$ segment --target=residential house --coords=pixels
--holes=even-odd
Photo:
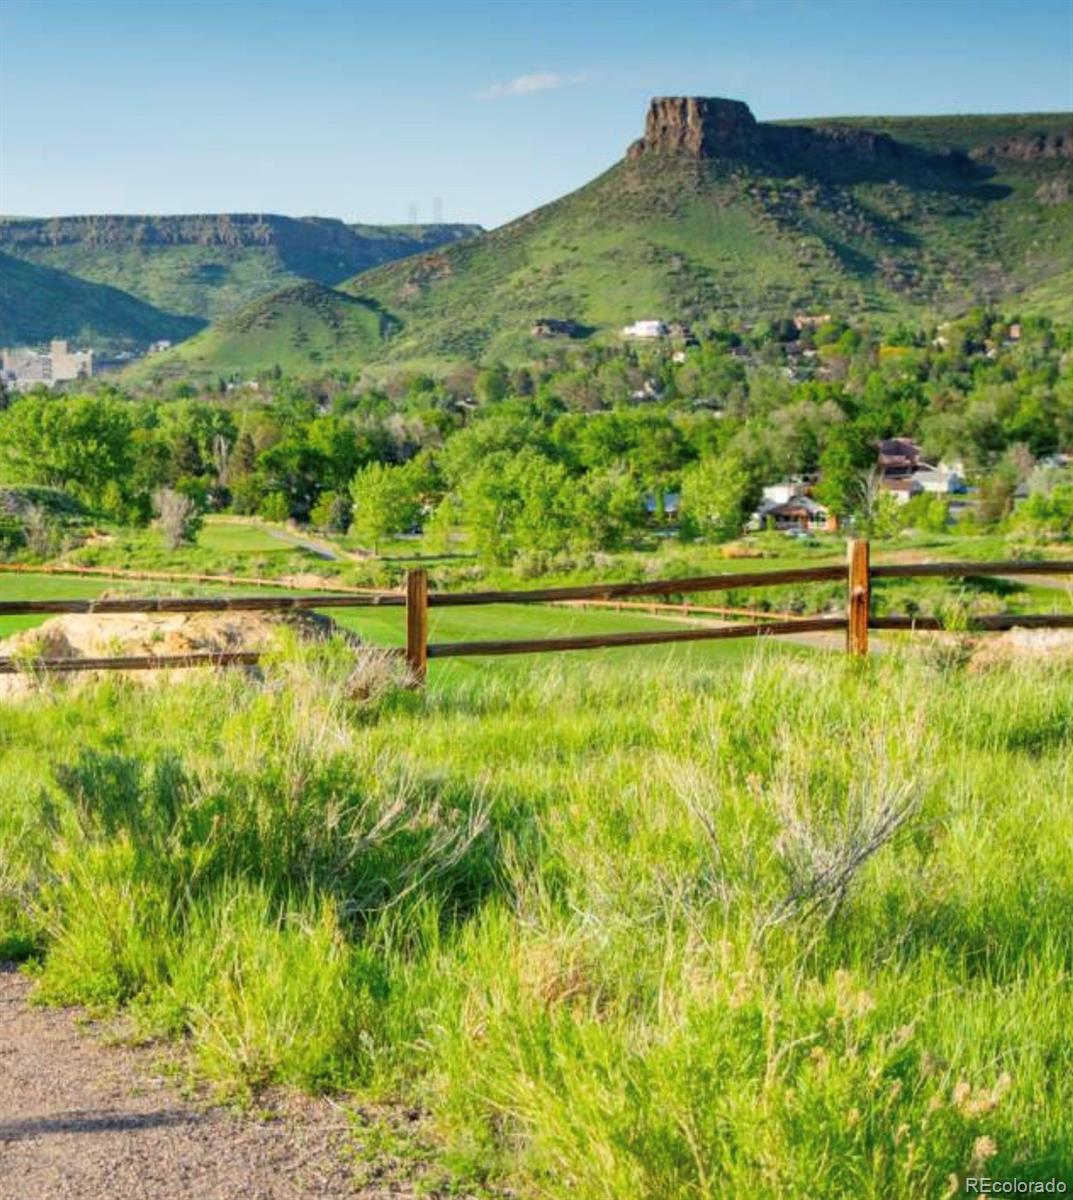
[[[924,488],[915,476],[883,478],[880,482],[881,491],[891,494],[900,505],[906,503],[915,496],[924,492]]]
[[[969,489],[960,471],[945,467],[942,463],[937,467],[931,467],[925,464],[920,469],[916,470],[911,478],[920,485],[922,491],[943,495],[963,494]]]
[[[828,508],[807,495],[794,494],[784,501],[764,500],[752,516],[749,523],[751,528],[760,529],[771,527],[780,532],[813,532],[837,529],[837,519]]]
[[[896,478],[913,474],[921,464],[922,452],[921,447],[908,438],[888,438],[880,440],[877,444],[877,464],[881,473],[884,478]]]
[[[669,327],[664,321],[656,319],[644,319],[633,322],[622,329],[622,336],[639,339],[659,339],[669,336]]]
[[[945,495],[961,494],[968,491],[961,462],[951,463],[941,462],[937,465],[925,461],[921,447],[908,438],[889,438],[877,442],[877,464],[881,477],[881,487],[895,494],[902,503],[921,492]]]

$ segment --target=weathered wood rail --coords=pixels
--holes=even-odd
[[[95,567],[76,564],[54,564],[40,565],[17,563],[0,563],[0,573],[98,578],[137,582],[173,582],[179,584],[193,583],[227,587],[244,586],[286,589],[288,584],[279,578],[224,574],[142,570],[112,567]],[[341,593],[360,595],[390,594],[390,590],[367,587],[351,587],[339,584],[334,589]]]
[[[89,657],[76,658],[15,660],[10,658],[0,658],[0,674],[31,674],[39,671],[50,673],[70,673],[95,670],[155,670],[210,666],[256,665],[262,656],[256,651],[222,651],[218,652],[195,652],[173,655]]]
[[[696,616],[704,618],[709,616],[726,617],[749,617],[755,620],[790,621],[801,619],[801,614],[762,609],[698,604],[689,601],[675,602],[650,602],[635,600],[571,600],[554,602],[561,607],[626,612],[634,611],[651,615],[668,615],[686,620]]]
[[[0,615],[77,613],[90,614],[286,611],[363,607],[404,607],[406,624],[405,657],[415,684],[424,682],[429,659],[553,652],[840,631],[845,631],[848,654],[867,655],[869,630],[909,631],[945,629],[943,621],[934,617],[870,615],[872,580],[885,578],[1073,575],[1073,560],[871,564],[867,541],[850,541],[846,564],[644,581],[504,591],[429,592],[426,569],[408,571],[406,592],[347,591],[279,595],[23,600],[0,601]],[[798,618],[739,609],[716,610],[759,618],[748,624],[510,640],[498,639],[429,643],[429,608],[503,604],[612,602],[640,596],[670,596],[845,580],[847,588],[844,614]],[[105,670],[147,670],[199,666],[253,665],[261,658],[256,650],[213,653],[56,659],[0,658],[0,673]],[[1073,628],[1072,614],[997,614],[970,619],[968,629],[982,631],[1027,628]],[[689,604],[661,605],[642,605],[688,614]]]

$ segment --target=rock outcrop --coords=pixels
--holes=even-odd
[[[684,154],[700,159],[729,158],[775,161],[786,160],[850,160],[870,163],[912,156],[915,152],[886,135],[851,125],[826,124],[815,127],[758,123],[746,103],[733,99],[698,97],[657,97],[651,101],[646,119],[644,136],[629,145],[626,158],[636,159],[652,154]]]
[[[977,160],[1005,159],[1028,162],[1051,159],[1073,159],[1073,128],[1067,131],[1048,135],[1038,134],[1014,138],[989,145],[976,147],[969,152],[970,158]]]
[[[646,120],[644,136],[630,145],[627,157],[636,158],[651,152],[683,152],[698,157],[711,157],[740,154],[756,147],[758,125],[749,108],[744,102],[719,98],[689,97],[657,97],[651,101]]]

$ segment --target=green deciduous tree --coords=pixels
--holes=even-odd
[[[414,526],[420,519],[422,511],[420,502],[421,474],[408,466],[391,466],[378,463],[372,463],[358,471],[350,485],[350,493],[353,504],[352,531],[362,544],[376,551],[385,538],[404,532]]]
[[[324,491],[319,497],[310,514],[311,522],[318,527],[332,533],[345,533],[351,526],[353,515],[353,503],[348,492]]]
[[[130,406],[108,396],[98,395],[52,397],[34,395],[18,399],[0,417],[0,460],[13,478],[21,482],[35,482],[68,490],[93,507],[98,507],[110,481],[125,491],[131,479],[134,456],[132,438],[134,422]]]
[[[722,455],[703,458],[682,472],[681,512],[683,522],[691,533],[722,540],[739,536],[749,514],[759,498],[759,489],[743,458],[733,451]]]
[[[819,460],[820,479],[815,489],[815,497],[840,519],[844,519],[867,508],[870,470],[875,461],[875,449],[861,431],[843,425],[835,427],[829,435]]]

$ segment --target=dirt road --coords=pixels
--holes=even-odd
[[[71,1011],[34,1009],[25,1003],[30,981],[10,967],[0,964],[0,1200],[343,1200],[392,1200],[413,1195],[405,1185],[357,1189],[354,1166],[347,1161],[348,1125],[344,1111],[326,1101],[288,1100],[273,1119],[261,1119],[181,1099],[174,1084],[160,1075],[154,1050],[105,1044],[98,1031],[81,1029]]]

